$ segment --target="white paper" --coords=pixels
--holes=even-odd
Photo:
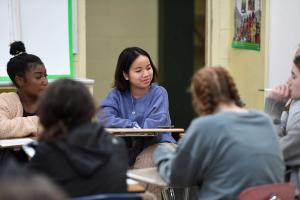
[[[13,139],[4,139],[0,140],[0,147],[16,147],[20,146],[25,145],[34,141],[35,141],[34,139],[30,138],[15,138]]]

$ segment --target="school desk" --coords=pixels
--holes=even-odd
[[[180,128],[153,128],[145,129],[127,128],[106,128],[106,132],[107,131],[117,136],[156,136],[159,134],[164,133],[177,133],[181,134],[184,133],[184,129]]]
[[[165,181],[161,178],[157,171],[157,168],[153,167],[151,168],[133,169],[127,171],[127,177],[136,181],[150,184],[162,187],[162,194],[164,199],[170,200],[177,199],[188,200],[189,198],[189,188],[181,188],[183,189],[182,194],[179,195],[181,196],[176,196],[173,187],[169,187]]]

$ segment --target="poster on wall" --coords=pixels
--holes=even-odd
[[[234,36],[232,44],[233,49],[234,48],[245,49],[255,50],[259,51],[260,49],[261,19],[261,0],[235,0],[235,5],[234,28],[235,28],[234,32]]]

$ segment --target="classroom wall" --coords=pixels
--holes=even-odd
[[[280,0],[272,0],[270,2],[269,37],[269,53],[268,57],[269,61],[269,68],[268,73],[269,77],[267,87],[272,87],[279,84],[287,81],[290,75],[290,70],[293,63],[293,59],[297,48],[300,43],[300,29],[299,22],[300,14],[299,10],[300,6],[300,0],[291,0],[284,2]]]
[[[266,17],[268,14],[268,1],[262,1],[261,42],[261,50],[259,51],[237,49],[231,48],[231,44],[233,36],[234,26],[234,1],[228,0],[207,0],[207,18],[206,59],[206,65],[221,65],[227,68],[233,76],[241,95],[242,99],[246,104],[246,108],[252,108],[262,110],[264,106],[264,94],[258,91],[259,88],[263,88],[266,83],[267,75],[266,77],[267,69],[267,59],[266,57],[268,49],[266,31]]]
[[[267,82],[268,76],[267,72],[268,70],[268,57],[267,59],[268,51],[268,18],[267,18],[269,11],[268,1],[262,1],[261,2],[262,9],[261,30],[261,42],[260,51],[246,50],[230,48],[229,53],[229,62],[230,70],[234,77],[238,85],[239,90],[243,100],[248,108],[253,108],[263,110],[264,106],[264,99],[265,97],[263,92],[259,92],[257,89],[264,88]],[[232,17],[231,24],[231,30],[230,35],[232,38],[234,29],[233,19]],[[231,15],[234,16],[234,4],[232,4],[231,8]]]
[[[157,65],[158,41],[158,1],[138,0],[92,0],[86,1],[82,0],[78,0],[78,5],[82,4],[82,11],[81,16],[86,16],[84,21],[82,27],[86,27],[86,31],[81,34],[86,43],[86,58],[83,53],[75,56],[75,74],[86,74],[87,78],[95,79],[96,81],[94,90],[97,101],[103,98],[107,93],[110,88],[113,81],[113,75],[118,55],[122,49],[128,46],[139,45],[147,49],[152,56],[155,63]],[[231,48],[234,28],[234,0],[206,0],[206,9],[205,60],[206,65],[221,65],[229,69],[236,82],[242,98],[248,108],[252,108],[262,110],[264,106],[264,92],[257,92],[259,88],[269,87],[273,68],[269,69],[269,46],[272,47],[269,43],[269,32],[268,28],[270,23],[269,18],[273,19],[269,12],[270,0],[262,0],[261,39],[261,51],[256,51]],[[83,59],[76,60],[76,57],[81,55]],[[282,77],[280,70],[276,76]],[[291,67],[289,63],[284,66]],[[79,35],[82,30],[83,29],[79,29]],[[138,20],[136,16],[141,16]],[[86,65],[86,68],[80,68]],[[286,30],[291,30],[290,27]]]
[[[72,19],[69,15],[69,0],[42,1],[36,0],[28,0],[24,1],[18,0],[0,0],[0,22],[1,26],[0,37],[0,74],[1,82],[9,80],[6,70],[7,61],[12,57],[9,54],[9,43],[18,40],[22,40],[26,46],[26,50],[30,53],[37,54],[43,61],[47,69],[47,72],[50,78],[55,78],[63,75],[68,76],[72,75],[73,62],[70,57],[69,28],[69,19]],[[37,27],[40,31],[34,31],[32,30]]]
[[[77,8],[77,14],[76,12],[77,20],[77,51],[74,55],[73,59],[74,63],[74,77],[85,78],[86,78],[86,1],[84,0],[77,0],[76,4]]]
[[[85,13],[85,0],[73,0],[72,2],[74,6],[75,2],[77,5],[76,10],[77,18],[77,28],[76,32],[78,37],[77,39],[77,43],[78,47],[77,51],[74,55],[73,59],[74,63],[74,77],[76,78],[80,78],[80,80],[86,78],[86,36],[85,31],[86,33],[85,26],[86,22]],[[4,81],[0,83],[0,93],[3,92],[8,92],[15,91],[15,88],[11,85],[10,81]],[[82,82],[86,84],[89,88],[91,92],[93,89],[93,84],[88,80],[83,80]],[[8,45],[3,45],[7,48],[6,52],[8,53]],[[25,44],[26,48],[28,45],[26,42]],[[40,56],[39,52],[37,54]],[[73,34],[74,36],[74,31]]]
[[[194,23],[194,71],[195,71],[205,65],[205,50],[206,26],[205,22],[206,18],[206,0],[194,0],[194,18],[195,16]]]
[[[94,96],[97,102],[105,97],[107,93],[111,88],[113,81],[114,72],[118,56],[123,49],[130,46],[139,46],[147,50],[150,54],[155,64],[157,64],[158,50],[158,17],[157,0],[102,0],[89,0],[85,3],[86,8],[85,12],[86,16],[86,77],[95,80],[94,89]]]

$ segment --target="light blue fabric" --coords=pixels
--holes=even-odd
[[[190,186],[198,186],[199,191],[196,199],[207,200],[227,200],[236,199],[237,195],[246,188],[252,186],[283,181],[284,173],[284,166],[283,157],[279,147],[277,135],[270,119],[264,114],[254,111],[244,112],[246,113],[224,112],[198,118],[193,121],[183,137],[178,143],[176,150],[171,150],[166,145],[161,145],[154,151],[154,160],[163,179],[173,186],[185,187]]]
[[[105,127],[126,128],[132,128],[136,127],[136,122],[140,128],[156,128],[162,126],[171,125],[171,121],[169,113],[169,107],[168,96],[166,91],[163,87],[156,85],[152,84],[148,92],[142,97],[137,99],[133,97],[129,91],[122,93],[114,87],[107,96],[101,103],[101,110],[97,114],[100,123],[102,123]],[[169,142],[176,143],[170,133],[163,133],[158,136],[160,142]]]
[[[122,93],[114,87],[101,104],[101,108],[97,115],[99,122],[103,124],[105,127],[122,128],[157,128],[160,126],[164,126],[171,125],[171,121],[169,113],[169,105],[167,91],[163,87],[152,84],[148,92],[142,97],[138,98],[134,98],[131,94],[129,90]],[[167,142],[176,143],[176,142],[170,133],[162,133],[155,137],[124,137],[128,148],[129,158],[129,166],[133,165],[138,154],[144,149],[150,145],[160,142]]]

